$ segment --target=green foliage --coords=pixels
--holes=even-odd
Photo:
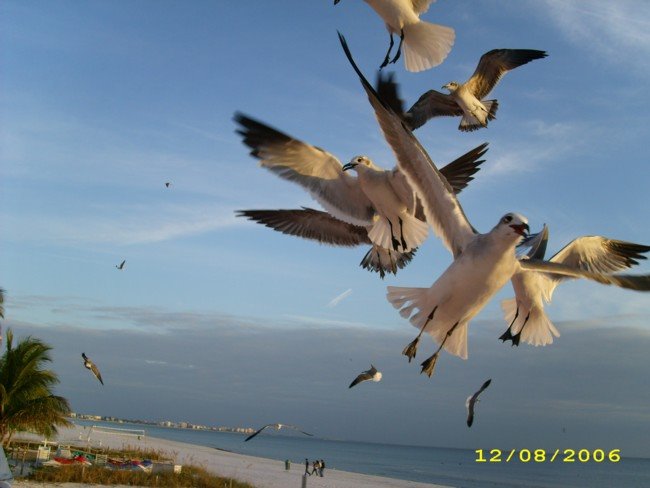
[[[65,418],[70,412],[68,401],[64,398],[53,394],[52,389],[59,381],[58,376],[51,370],[44,368],[45,363],[52,362],[49,353],[52,347],[38,339],[28,336],[17,343],[14,348],[13,333],[10,328],[6,335],[6,349],[0,360],[0,438],[4,442],[10,440],[12,434],[17,431],[28,431],[49,437],[56,433],[57,426],[69,426],[70,422]]]
[[[204,488],[222,487],[243,488],[254,488],[254,486],[240,481],[213,475],[203,468],[192,466],[184,466],[180,474],[175,474],[170,472],[154,474],[137,471],[117,470],[100,467],[87,467],[69,465],[53,468],[41,468],[33,472],[29,478],[35,481],[61,483],[69,482],[78,483],[89,483],[103,485],[120,485],[179,488],[183,487]]]

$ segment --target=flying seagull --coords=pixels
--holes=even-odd
[[[171,182],[165,182],[165,187],[168,188],[171,186]]]
[[[277,423],[272,424],[268,424],[262,427],[258,430],[246,438],[243,442],[247,442],[259,434],[264,430],[268,428],[272,428],[278,430],[282,428],[289,428],[300,432],[308,436],[313,436],[313,434],[308,433],[301,430],[297,427],[292,425]]]
[[[99,381],[102,385],[104,384],[100,373],[99,370],[92,360],[89,359],[85,354],[86,353],[82,353],[82,357],[84,361],[84,367],[90,370],[93,374]]]
[[[355,64],[344,38],[339,34],[343,49],[362,83],[386,139],[396,155],[399,167],[422,203],[426,219],[454,257],[454,261],[429,288],[388,287],[387,298],[392,305],[421,332],[402,352],[411,360],[415,355],[422,332],[427,332],[440,345],[435,353],[421,364],[423,373],[432,374],[440,351],[445,348],[449,353],[467,359],[467,329],[470,321],[516,272],[524,269],[590,279],[605,284],[610,284],[641,291],[650,291],[650,275],[635,276],[606,274],[535,259],[518,259],[515,250],[522,237],[526,237],[529,229],[526,217],[512,212],[505,214],[489,232],[481,234],[471,225],[450,186],[441,175],[426,151],[397,115],[381,100]]]
[[[550,302],[555,288],[571,277],[550,272],[522,270],[514,274],[511,280],[516,297],[501,302],[506,322],[510,324],[508,328],[500,338],[504,342],[511,339],[513,345],[519,345],[520,340],[535,346],[544,346],[553,342],[553,336],[560,337],[559,332],[546,315],[544,309],[544,302]],[[570,267],[587,271],[608,274],[638,265],[638,260],[647,259],[643,254],[650,251],[650,246],[612,239],[600,236],[584,236],[574,240],[547,261],[551,263],[559,263]],[[524,259],[543,260],[549,235],[548,229],[545,225],[536,242]]]
[[[326,212],[305,208],[300,209],[256,210],[239,210],[236,215],[244,217],[283,233],[317,241],[324,244],[339,246],[355,246],[365,244],[372,244],[360,264],[365,269],[379,273],[382,279],[387,272],[394,274],[409,263],[415,253],[415,249],[405,253],[373,244],[368,234],[373,225],[360,226],[340,220]],[[457,194],[466,187],[485,160],[480,159],[487,150],[487,142],[460,157],[440,170]],[[415,214],[419,220],[425,219],[419,202]]]
[[[431,118],[439,116],[463,116],[458,129],[462,131],[474,131],[488,125],[488,121],[494,119],[498,108],[498,100],[483,100],[497,84],[504,74],[513,69],[534,60],[546,57],[546,52],[538,50],[524,49],[497,49],[487,52],[482,56],[474,73],[464,84],[453,81],[446,84],[441,88],[449,90],[449,95],[434,90],[430,90],[423,94],[418,100],[402,117],[412,130],[419,128]],[[395,83],[390,76],[387,80],[380,78],[378,90],[380,97],[386,88],[381,86],[382,83]]]
[[[466,407],[468,411],[467,422],[468,427],[471,427],[474,419],[474,411],[476,403],[479,402],[478,396],[490,385],[491,379],[486,380],[480,389],[471,396],[467,398],[466,403]]]
[[[363,372],[356,377],[349,386],[349,389],[360,383],[364,381],[370,380],[374,382],[379,382],[382,378],[382,373],[380,372],[371,364],[371,368],[368,370]]]
[[[124,259],[119,265],[115,265],[115,266],[118,270],[122,270],[124,268],[125,264],[126,261]]]
[[[395,63],[399,58],[404,47],[405,65],[407,70],[413,72],[422,71],[441,64],[452,48],[455,38],[455,33],[452,28],[419,20],[419,16],[427,11],[434,0],[365,0],[369,5],[384,21],[390,37],[390,44],[384,60],[381,65],[380,69],[391,63]],[[393,34],[399,35],[400,41],[395,55],[391,61],[390,56],[394,43]],[[338,4],[340,0],[334,0],[334,5]]]

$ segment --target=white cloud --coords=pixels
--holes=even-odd
[[[636,70],[646,71],[650,70],[650,10],[645,0],[594,0],[588,1],[547,0],[543,2],[534,1],[532,4],[544,9],[562,32],[572,41],[593,52],[606,62],[614,64],[625,64]]]

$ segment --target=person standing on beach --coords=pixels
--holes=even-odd
[[[305,458],[305,474],[308,475],[312,475],[309,472],[309,462],[308,458]]]
[[[325,468],[325,464],[324,460],[321,459],[319,463],[320,465],[320,477],[323,477],[323,473]]]
[[[312,472],[309,474],[314,474],[315,472],[318,476],[319,466],[319,462],[318,460],[314,460],[312,464]]]

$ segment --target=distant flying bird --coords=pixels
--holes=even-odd
[[[300,432],[308,436],[313,436],[313,434],[308,433],[301,430],[297,427],[289,424],[273,423],[275,424],[268,424],[262,427],[258,430],[246,438],[243,442],[247,442],[259,434],[264,430],[268,428],[272,428],[276,430],[279,430],[283,428],[289,428]]]
[[[442,87],[451,93],[446,94],[433,90],[424,93],[414,105],[405,113],[401,115],[412,130],[419,128],[431,118],[439,116],[463,116],[458,129],[462,131],[473,131],[487,126],[489,120],[494,119],[498,108],[498,100],[483,100],[497,84],[504,74],[513,69],[534,60],[546,57],[547,53],[539,50],[521,49],[496,49],[486,53],[482,56],[474,73],[465,83],[450,82]],[[380,79],[380,83],[394,83],[391,77],[387,80]],[[383,86],[378,86],[378,91],[382,97]]]
[[[422,203],[426,218],[455,259],[430,288],[388,287],[387,298],[392,305],[421,332],[403,351],[410,361],[415,355],[422,332],[428,332],[439,345],[435,353],[421,364],[423,373],[432,374],[439,354],[443,347],[451,354],[467,359],[467,330],[470,321],[516,272],[530,270],[590,279],[605,284],[610,284],[641,291],[650,291],[650,275],[635,276],[606,274],[534,259],[518,259],[514,250],[522,237],[526,237],[529,228],[526,218],[516,213],[506,213],[490,232],[481,234],[471,225],[450,186],[441,175],[426,151],[412,133],[403,124],[401,118],[379,99],[377,94],[355,64],[344,38],[339,34],[342,45],[367,94],[385,138],[395,153],[400,168]]]
[[[468,411],[467,422],[468,427],[471,427],[474,419],[474,411],[476,403],[479,402],[478,396],[490,385],[492,379],[488,379],[481,387],[480,389],[471,396],[467,398],[466,403],[466,407]]]
[[[165,182],[165,187],[168,188],[171,186],[171,182]]]
[[[126,261],[124,259],[119,265],[115,265],[115,266],[118,270],[122,270],[124,268],[125,264]]]
[[[103,381],[100,373],[99,370],[92,360],[89,359],[85,354],[86,353],[82,353],[82,357],[84,361],[84,367],[90,370],[93,374],[100,382],[103,386]]]
[[[380,69],[390,63],[394,63],[399,59],[403,45],[406,70],[413,72],[422,71],[441,64],[452,48],[455,38],[455,33],[452,28],[419,20],[419,16],[427,11],[434,0],[365,0],[377,13],[384,21],[390,37],[390,44],[384,60],[381,65]],[[394,45],[393,34],[399,35],[400,41],[395,56],[390,61],[390,55]],[[338,4],[340,0],[334,0],[334,5]]]
[[[511,279],[515,297],[501,302],[506,322],[510,324],[507,330],[500,338],[503,342],[511,340],[513,345],[518,345],[521,340],[535,346],[542,346],[553,343],[553,336],[560,337],[559,332],[546,315],[544,309],[544,302],[550,303],[555,287],[573,277],[546,272],[520,270]],[[557,263],[577,269],[593,272],[607,274],[626,269],[638,264],[638,260],[645,260],[643,253],[650,251],[650,246],[612,239],[600,236],[584,236],[574,240],[547,261],[551,263]],[[549,235],[548,227],[544,226],[536,244],[523,259],[543,260]]]
[[[379,382],[382,378],[382,373],[380,372],[371,364],[371,368],[368,370],[363,372],[356,377],[349,386],[349,389],[360,383],[366,381],[370,380],[374,382]]]
[[[310,209],[296,210],[246,210],[237,212],[239,216],[244,216],[281,232],[335,245],[350,246],[371,242],[374,246],[361,263],[365,268],[376,271],[394,273],[413,258],[410,254],[426,238],[428,231],[421,206],[399,169],[384,170],[376,166],[366,156],[358,156],[343,167],[336,157],[321,149],[291,137],[242,114],[235,114],[235,121],[243,127],[236,132],[243,136],[243,143],[252,149],[251,155],[260,160],[262,166],[284,178],[300,185],[332,215]],[[484,161],[479,159],[487,150],[484,144],[465,154],[444,168],[444,174],[457,192],[463,189]],[[355,168],[358,177],[351,176],[346,172]]]

